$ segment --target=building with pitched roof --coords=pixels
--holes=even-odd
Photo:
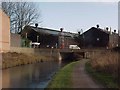
[[[55,30],[46,28],[43,28],[31,26],[26,26],[22,32],[21,33],[21,34],[23,38],[27,38],[33,42],[36,42],[40,43],[40,47],[43,48],[52,48],[50,47],[59,48],[67,48],[70,46],[68,45],[75,44],[79,44],[75,41],[74,37],[78,34],[74,33],[72,33],[59,30]]]
[[[89,48],[101,48],[99,47],[104,48],[111,48],[119,46],[118,45],[118,34],[117,34],[115,29],[114,32],[111,32],[111,28],[109,32],[108,29],[102,29],[94,27],[93,27],[91,28],[79,36],[79,42],[80,46],[79,44],[80,47]]]

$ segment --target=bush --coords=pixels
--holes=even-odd
[[[25,47],[30,47],[30,40],[26,38],[22,38],[22,45],[20,46]]]

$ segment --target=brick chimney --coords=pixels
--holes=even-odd
[[[114,30],[114,33],[116,33],[116,30]]]
[[[37,28],[38,27],[38,23],[35,23],[35,27]]]
[[[63,28],[60,28],[60,31],[63,32]]]

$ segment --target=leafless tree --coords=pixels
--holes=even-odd
[[[35,3],[29,2],[2,2],[2,9],[6,14],[10,16],[11,25],[11,29],[12,33],[14,31],[15,33],[19,33],[23,30],[24,26],[29,25],[30,25],[37,22],[37,20],[40,16],[40,13],[37,9]]]

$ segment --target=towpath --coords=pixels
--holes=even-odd
[[[76,88],[103,88],[103,86],[99,85],[89,76],[85,70],[85,63],[89,60],[86,59],[81,60],[78,64],[77,63],[73,71],[72,78],[72,80],[73,86],[71,87]]]

